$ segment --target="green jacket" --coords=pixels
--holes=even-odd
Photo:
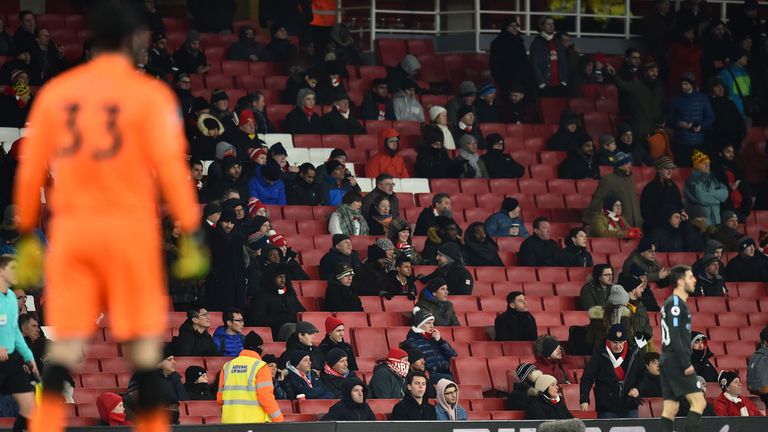
[[[649,83],[644,79],[640,79],[632,81],[626,81],[614,74],[613,80],[620,92],[622,99],[626,99],[630,118],[629,122],[633,127],[635,136],[638,142],[644,142],[647,136],[653,129],[656,120],[664,117],[664,87],[658,80],[653,83]]]
[[[633,227],[640,227],[643,223],[638,195],[635,189],[635,180],[632,175],[626,176],[615,171],[603,177],[602,177],[593,195],[592,199],[583,219],[584,223],[592,223],[595,218],[602,210],[604,199],[611,194],[614,195],[622,201],[623,207],[623,211],[622,215],[628,224]]]
[[[450,301],[445,301],[445,302],[437,300],[429,290],[423,289],[416,304],[418,307],[428,311],[435,316],[435,326],[459,326],[461,325],[457,318],[453,305]]]

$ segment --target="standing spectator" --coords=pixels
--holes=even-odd
[[[701,148],[704,143],[705,132],[711,127],[714,121],[714,116],[710,103],[706,96],[695,90],[696,79],[692,73],[684,73],[680,79],[680,92],[673,97],[670,104],[667,122],[675,131],[675,142],[673,148],[676,165],[686,167],[691,165],[691,155],[694,150]]]
[[[697,41],[697,31],[694,25],[690,22],[683,22],[678,28],[677,34],[674,39],[667,47],[667,63],[669,66],[669,74],[667,80],[667,94],[674,94],[679,87],[679,83],[686,75],[690,75],[690,81],[702,83],[701,63],[702,53],[701,47]],[[676,162],[681,163],[677,159]]]
[[[730,90],[726,90],[724,82],[720,75],[709,79],[709,100],[713,111],[714,119],[712,127],[707,138],[708,142],[717,148],[726,145],[735,145],[738,147],[746,135],[747,131],[745,119],[730,96]]]
[[[692,353],[690,361],[695,370],[696,375],[701,376],[708,382],[718,382],[718,375],[717,370],[710,360],[714,355],[708,346],[708,340],[706,335],[696,331],[691,331],[691,347]]]
[[[722,184],[727,186],[729,194],[727,200],[721,204],[721,208],[735,212],[739,216],[739,220],[743,220],[750,214],[755,201],[754,194],[750,185],[736,160],[736,148],[734,144],[726,143],[718,149],[718,153],[711,167],[711,170],[716,179]]]
[[[643,358],[645,368],[637,386],[641,398],[658,398],[662,396],[660,377],[660,354],[656,352],[645,352]]]
[[[645,348],[651,341],[653,334],[653,329],[643,300],[645,291],[648,286],[647,279],[644,275],[640,276],[634,275],[640,272],[635,272],[635,274],[622,274],[619,278],[619,284],[624,287],[629,299],[627,306],[631,314],[628,321],[624,323],[625,327],[629,332],[628,339],[631,347],[641,349]],[[650,346],[646,350],[650,351],[654,347]]]
[[[243,348],[243,342],[245,338],[243,334],[244,321],[242,313],[237,309],[228,309],[223,313],[222,318],[224,325],[217,328],[214,332],[213,339],[216,347],[222,356],[231,357],[237,357]]]
[[[449,293],[448,287],[445,280],[439,278],[435,278],[430,280],[421,292],[416,306],[432,314],[435,318],[434,326],[458,326],[460,325],[452,304],[448,299]]]
[[[768,280],[768,258],[765,254],[756,252],[756,245],[753,239],[749,237],[743,237],[739,242],[737,247],[738,255],[732,258],[728,263],[725,272],[725,277],[728,282],[763,282]]]
[[[520,291],[513,291],[507,295],[506,299],[507,303],[507,310],[495,318],[495,341],[535,341],[537,338],[537,329],[535,317],[530,313],[525,295]]]
[[[723,68],[719,75],[728,94],[731,100],[736,106],[742,117],[746,119],[752,116],[754,108],[753,94],[750,75],[746,68],[749,58],[749,53],[742,49],[736,49],[732,54],[730,66]]]
[[[314,68],[306,69],[296,67],[290,70],[288,79],[286,83],[286,87],[283,92],[282,97],[283,103],[290,104],[295,103],[299,90],[304,89],[308,89],[313,91],[317,91],[320,74],[318,70]]]
[[[454,143],[458,143],[463,136],[470,135],[475,138],[477,143],[480,148],[485,148],[482,133],[476,119],[475,114],[471,106],[464,105],[459,108],[457,114],[457,121],[453,123],[453,135]]]
[[[173,342],[173,355],[178,356],[220,356],[221,354],[217,348],[212,337],[208,331],[211,325],[209,312],[204,307],[194,306],[187,311],[187,319],[179,329],[179,334]]]
[[[693,212],[693,208],[697,207],[704,210],[708,224],[715,225],[720,223],[720,204],[724,202],[728,197],[728,188],[719,182],[711,172],[710,160],[708,156],[700,151],[694,150],[691,157],[693,168],[691,175],[686,181],[684,190],[685,194],[686,207],[689,212]]]
[[[436,383],[436,395],[438,403],[436,407],[437,420],[459,421],[468,420],[467,413],[465,409],[459,405],[459,389],[456,383],[448,379],[442,378]]]
[[[629,122],[633,128],[634,133],[643,140],[653,131],[656,120],[662,117],[664,113],[664,103],[665,95],[663,86],[659,81],[659,65],[652,58],[645,61],[642,68],[642,79],[627,81],[617,74],[612,66],[607,65],[606,70],[609,75],[609,82],[613,82],[619,89],[621,98],[627,102],[625,104],[628,108]],[[645,145],[644,141],[638,144]]]
[[[492,237],[518,237],[527,238],[529,235],[521,217],[521,211],[518,200],[513,197],[505,197],[502,202],[500,211],[489,216],[485,222],[486,234]]]
[[[586,179],[600,179],[600,173],[598,163],[594,153],[595,146],[592,138],[588,135],[582,135],[579,144],[568,150],[568,155],[558,167],[558,177],[562,179],[573,179],[577,180]]]
[[[194,365],[188,367],[185,372],[185,382],[184,386],[189,400],[216,400],[216,396],[212,391],[208,379],[208,375],[206,371],[203,367]],[[239,351],[235,356],[235,357],[239,355]]]
[[[260,289],[252,299],[249,308],[249,325],[264,326],[272,328],[273,340],[285,340],[287,335],[295,327],[297,313],[305,311],[304,307],[299,301],[295,290],[286,275],[288,271],[284,264],[273,263],[266,266],[263,275]]]
[[[347,355],[343,350],[336,348],[330,350],[325,358],[325,362],[322,367],[320,374],[321,381],[325,384],[326,388],[334,394],[335,398],[342,398],[342,387],[345,380],[356,375],[350,371],[348,367]]]
[[[394,405],[392,413],[390,417],[391,420],[409,421],[432,420],[437,420],[437,416],[435,407],[429,403],[425,395],[428,385],[426,375],[421,372],[410,372],[406,378],[406,386],[407,392],[401,401]]]
[[[296,55],[297,49],[291,42],[288,37],[288,31],[285,25],[274,21],[269,28],[270,29],[271,41],[265,46],[265,50],[268,54],[270,59],[275,62],[286,62]]]
[[[179,402],[189,399],[182,383],[181,375],[176,370],[176,364],[174,356],[171,350],[171,344],[165,344],[162,354],[162,359],[155,370],[160,382],[157,388],[158,392],[156,396],[161,400],[162,407],[170,414],[170,422],[177,425],[179,416]],[[138,385],[136,381],[136,373],[133,374],[129,382],[126,393],[123,394],[123,400],[127,411],[136,412],[137,408]]]
[[[392,128],[384,128],[378,131],[379,152],[370,158],[365,165],[365,175],[369,178],[376,178],[382,174],[386,174],[396,178],[409,178],[410,176],[406,168],[404,159],[398,154],[399,150],[400,134],[398,131]]]
[[[622,203],[622,212],[628,224],[633,227],[638,227],[642,226],[642,219],[638,197],[635,188],[635,181],[632,175],[632,156],[622,152],[617,152],[613,167],[614,171],[602,177],[594,194],[583,219],[584,223],[589,223],[594,219],[595,214],[599,213],[604,201],[607,196],[612,195],[616,196]]]
[[[246,240],[243,228],[236,225],[237,219],[233,209],[224,209],[216,227],[208,237],[208,242],[213,258],[210,272],[207,279],[205,302],[206,306],[212,310],[221,310],[240,307],[246,303],[246,294],[247,288],[246,269],[243,249]]]
[[[401,60],[397,66],[390,68],[387,72],[386,81],[389,91],[396,93],[401,90],[408,79],[415,80],[418,78],[421,69],[421,65],[417,58],[413,55],[407,53]]]
[[[498,266],[500,267],[504,265],[499,255],[498,246],[491,237],[487,235],[485,227],[482,222],[474,222],[469,226],[465,232],[463,250],[462,254],[466,259],[466,264],[470,266]]]
[[[768,326],[763,328],[760,334],[760,340],[754,353],[750,355],[748,360],[747,377],[748,390],[752,393],[760,396],[764,404],[768,399]]]
[[[546,374],[559,378],[560,382],[564,384],[570,384],[572,374],[566,367],[563,360],[564,352],[559,342],[552,336],[543,335],[538,337],[534,343],[534,353],[536,360],[534,364],[536,368]]]
[[[564,239],[565,246],[561,252],[560,257],[560,265],[568,267],[593,267],[593,257],[587,249],[588,236],[583,228],[572,228]]]
[[[504,139],[499,133],[494,133],[489,135],[485,138],[487,149],[486,153],[480,157],[481,161],[485,164],[489,178],[518,178],[523,176],[525,172],[525,167],[519,163],[509,154],[504,152],[505,144]]]
[[[413,234],[417,236],[423,236],[427,235],[429,228],[437,226],[437,217],[443,216],[452,220],[451,196],[443,192],[437,192],[432,198],[432,205],[423,209],[419,215]]]
[[[508,15],[501,24],[500,34],[492,41],[490,48],[490,70],[495,82],[499,84],[503,95],[507,95],[514,88],[528,88],[531,84],[531,71],[527,53],[517,17]]]
[[[264,58],[265,50],[255,39],[255,28],[249,25],[243,25],[238,32],[238,41],[234,43],[229,47],[227,57],[229,60],[240,61],[251,61],[256,62],[260,60],[268,60],[268,58]]]
[[[333,98],[331,111],[323,115],[321,119],[323,124],[324,133],[331,134],[337,134],[352,135],[365,133],[365,128],[353,114],[350,108],[349,95],[345,92],[335,92]]]
[[[623,205],[622,201],[614,195],[609,195],[604,199],[602,212],[596,215],[595,219],[591,222],[591,234],[595,237],[613,237],[621,239],[637,239],[640,235],[640,229],[631,226],[622,215]]]
[[[395,185],[393,175],[385,170],[382,173],[372,176],[367,175],[367,177],[375,178],[375,188],[364,197],[362,203],[361,213],[365,215],[369,214],[374,202],[381,198],[385,198],[389,201],[390,209],[389,213],[393,218],[400,217],[399,205],[399,201],[394,190]]]
[[[31,66],[41,72],[43,81],[47,81],[62,71],[65,67],[64,54],[55,44],[51,39],[51,35],[49,30],[45,28],[36,28],[35,33],[35,43],[30,51],[31,59]]]
[[[709,22],[706,34],[702,36],[701,41],[702,51],[702,74],[704,79],[709,79],[715,76],[725,68],[728,61],[736,61],[731,57],[735,47],[730,34],[725,23],[721,20],[716,18]]]
[[[613,324],[608,332],[604,347],[598,347],[593,354],[584,371],[584,375],[580,381],[580,407],[583,412],[589,409],[589,395],[594,384],[595,406],[599,418],[638,418],[638,407],[641,403],[640,394],[637,386],[641,377],[642,371],[638,348],[629,347],[627,331],[622,324]]]
[[[422,282],[427,283],[434,278],[441,278],[445,280],[448,286],[448,291],[454,295],[471,295],[473,290],[474,282],[472,275],[466,268],[463,263],[459,245],[454,242],[447,242],[440,246],[436,256],[436,260],[438,267],[434,272],[429,275],[419,278]],[[449,225],[448,231],[453,231]]]
[[[368,388],[359,377],[353,376],[344,380],[341,385],[341,400],[330,407],[329,412],[320,419],[322,421],[376,421],[377,419],[371,408],[366,401],[368,397]]]
[[[340,204],[330,217],[328,228],[331,234],[362,235],[368,235],[369,229],[367,222],[360,212],[362,205],[362,197],[357,191],[350,191],[345,194]]]
[[[425,122],[425,118],[423,108],[421,104],[416,98],[416,94],[420,89],[415,81],[411,79],[406,79],[403,83],[402,89],[395,94],[393,101],[393,106],[395,114],[395,118],[399,121],[416,121],[421,123]]]
[[[501,113],[498,104],[494,105],[496,97],[496,89],[492,83],[483,83],[478,91],[478,97],[474,104],[474,108],[477,118],[477,123],[499,123],[501,120]]]
[[[518,381],[513,383],[512,389],[506,402],[506,407],[508,410],[519,411],[525,410],[532,397],[531,390],[536,380],[543,374],[532,363],[522,363],[515,369],[515,375]]]
[[[530,47],[530,61],[536,86],[542,96],[564,96],[569,79],[568,72],[569,68],[566,53],[566,49],[559,40],[555,38],[555,26],[554,17],[546,16],[539,19],[539,33],[533,40]]]
[[[316,206],[321,204],[322,196],[319,183],[315,181],[317,172],[314,166],[309,163],[303,163],[299,168],[299,172],[295,179],[287,184],[286,191],[286,197],[288,205],[301,205]]]
[[[259,21],[260,27],[264,29],[269,28],[270,23],[283,23],[284,26],[291,35],[302,35],[306,26],[312,19],[312,13],[311,0],[287,0],[278,2],[259,2]]]
[[[346,328],[342,320],[332,316],[328,316],[325,321],[325,326],[326,336],[318,346],[322,353],[324,358],[328,358],[328,353],[333,349],[340,349],[345,353],[347,360],[348,368],[352,371],[359,371],[354,352],[351,345],[344,340],[345,332]]]
[[[533,222],[534,235],[529,237],[521,244],[518,256],[518,264],[521,266],[538,267],[559,265],[560,249],[556,241],[551,239],[551,228],[549,220],[544,217],[538,217]]]
[[[478,153],[478,142],[474,135],[464,134],[458,139],[459,143],[460,149],[455,159],[456,162],[461,162],[463,167],[463,171],[459,178],[489,178],[488,172],[483,161]]]
[[[319,266],[319,276],[321,280],[328,280],[331,276],[335,275],[335,270],[338,263],[344,263],[349,265],[354,269],[360,268],[361,263],[357,252],[352,249],[352,243],[349,236],[344,234],[336,234],[332,236],[332,248],[321,259]]]
[[[314,90],[306,88],[298,90],[295,108],[288,113],[284,121],[284,131],[294,134],[319,134],[323,132],[323,127],[320,116],[314,111],[316,102]]]
[[[0,20],[0,56],[11,56],[16,53],[13,38],[7,31],[7,27],[5,17]]]
[[[436,126],[443,135],[443,147],[448,150],[455,150],[456,148],[451,128],[450,128],[446,109],[440,106],[434,105],[429,108],[429,114],[432,125]],[[425,135],[426,137],[426,130]]]
[[[547,143],[547,149],[553,151],[562,151],[569,152],[581,146],[585,141],[585,133],[582,127],[580,116],[568,110],[564,110],[560,116],[559,128],[555,134],[551,136]]]
[[[578,310],[588,310],[595,306],[605,307],[614,278],[613,270],[609,264],[598,264],[593,267],[592,273],[588,278],[586,283],[581,287],[578,305]]]
[[[201,35],[195,30],[190,30],[187,35],[183,45],[177,49],[173,56],[174,63],[180,72],[190,74],[205,74],[210,70],[211,66],[208,62],[206,57],[200,46]]]
[[[526,419],[531,420],[556,420],[569,419],[573,418],[573,414],[567,408],[564,397],[559,394],[558,385],[558,380],[552,375],[545,374],[538,377],[533,387],[532,397],[526,409]]]
[[[255,169],[254,175],[249,182],[250,197],[256,198],[266,205],[286,205],[287,201],[284,181],[280,178],[281,172],[278,162],[273,159],[269,159],[265,165],[257,165]]]
[[[415,177],[430,178],[458,178],[463,172],[464,161],[452,160],[443,146],[443,133],[440,128],[433,125],[429,125],[423,129],[423,143],[417,150],[417,156],[415,164]]]
[[[651,56],[656,59],[663,62],[665,73],[667,69],[666,62],[666,53],[669,40],[670,41],[674,31],[676,22],[675,12],[672,7],[670,0],[655,0],[654,9],[649,16],[646,16],[643,21],[645,46],[649,48]]]
[[[414,307],[413,314],[412,326],[407,335],[405,341],[400,345],[407,349],[417,349],[423,353],[426,364],[425,366],[430,375],[430,381],[435,382],[442,378],[453,379],[450,369],[450,359],[458,355],[451,346],[442,336],[440,332],[434,325],[435,318],[429,311],[423,310],[418,307]]]
[[[642,79],[642,76],[640,68],[641,62],[641,53],[636,47],[630,47],[625,50],[624,57],[624,61],[621,70],[617,73],[624,81],[633,81]],[[626,112],[623,108],[621,111]]]
[[[352,285],[353,278],[355,273],[351,266],[340,262],[336,267],[336,270],[333,278],[328,280],[328,286],[324,298],[324,310],[332,312],[348,312],[363,311],[362,305],[357,291]]]
[[[408,354],[403,350],[399,348],[391,348],[385,359],[378,361],[374,367],[373,373],[370,380],[371,398],[388,399],[395,399],[404,397],[405,379],[409,369]]]
[[[226,0],[218,1],[214,4],[205,0],[187,0],[187,7],[193,19],[193,26],[198,32],[208,33],[231,34],[235,15],[237,8],[237,4],[235,0]]]
[[[396,120],[393,102],[389,99],[389,87],[386,80],[381,78],[373,79],[371,90],[365,95],[360,108],[360,112],[362,120]]]
[[[695,296],[714,296],[721,297],[727,295],[727,290],[725,284],[725,280],[720,274],[720,262],[718,258],[711,254],[705,254],[701,259],[697,261],[698,266],[694,267],[696,280],[696,290],[694,293]]]
[[[324,172],[323,179],[319,179],[321,195],[321,204],[329,206],[339,206],[344,196],[350,192],[356,192],[359,194],[361,190],[354,176],[346,170],[345,165],[335,159],[332,158],[323,164]]]
[[[477,88],[473,81],[464,81],[460,83],[458,95],[453,97],[446,105],[448,123],[455,125],[469,112],[475,113],[474,106],[477,96]],[[474,118],[469,122],[469,126],[475,126],[477,125]],[[462,109],[464,107],[463,115],[459,113]]]
[[[33,48],[35,44],[35,32],[37,27],[36,22],[36,17],[34,13],[28,10],[21,10],[18,15],[19,26],[14,34],[13,39],[14,45],[17,53],[30,52]]]
[[[336,396],[324,385],[316,371],[311,368],[315,367],[320,368],[320,364],[314,365],[310,358],[310,354],[303,350],[298,349],[289,352],[288,361],[286,365],[289,373],[285,380],[292,392],[297,397],[303,394],[306,399],[332,399]]]
[[[742,384],[737,372],[724,370],[719,373],[718,379],[722,392],[714,402],[713,407],[717,415],[722,417],[729,416],[755,417],[762,416],[755,404],[748,397],[740,397],[742,394]]]
[[[665,225],[666,221],[658,210],[660,206],[668,205],[679,209],[683,208],[680,190],[676,184],[672,179],[673,170],[678,168],[669,157],[663,156],[656,160],[655,166],[657,173],[653,180],[644,187],[641,196],[641,202],[640,207],[642,216],[644,223],[643,229],[647,232],[651,232],[654,228]]]

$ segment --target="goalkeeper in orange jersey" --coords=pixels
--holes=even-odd
[[[195,277],[207,272],[208,260],[196,235],[200,213],[185,161],[185,141],[179,107],[171,89],[134,69],[135,54],[145,47],[148,33],[139,13],[128,3],[106,0],[92,13],[89,22],[94,54],[93,60],[53,79],[41,91],[30,113],[30,130],[25,140],[15,187],[21,237],[18,247],[18,283],[23,287],[39,284],[43,264],[42,249],[32,233],[40,211],[40,192],[49,169],[55,179],[48,198],[52,215],[49,225],[50,243],[45,262],[46,298],[45,311],[47,323],[55,328],[56,340],[49,348],[47,365],[42,376],[43,396],[29,428],[34,432],[63,432],[67,413],[60,391],[91,335],[99,312],[107,311],[112,334],[123,343],[124,353],[134,369],[139,395],[136,415],[138,431],[169,431],[168,417],[161,408],[161,382],[156,372],[169,306],[166,294],[158,211],[159,192],[166,199],[170,212],[186,234],[180,242],[180,258],[173,269],[177,277]]]

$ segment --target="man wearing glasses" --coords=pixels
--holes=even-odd
[[[244,325],[244,320],[241,311],[234,309],[229,309],[224,311],[222,316],[224,325],[218,327],[215,331],[213,337],[214,343],[221,354],[227,357],[237,357],[243,349],[243,342],[245,337],[242,333]]]
[[[219,356],[221,355],[214,342],[212,336],[208,333],[211,323],[209,312],[205,308],[194,306],[187,311],[187,319],[182,325],[179,330],[179,335],[173,339],[173,356]]]
[[[361,214],[366,216],[370,213],[370,209],[377,197],[384,196],[390,201],[390,215],[394,218],[400,217],[399,208],[399,202],[396,194],[394,191],[395,182],[393,176],[387,173],[381,173],[376,178],[376,188],[374,189],[365,196],[362,201]]]

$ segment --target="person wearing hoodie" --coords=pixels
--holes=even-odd
[[[344,380],[341,387],[341,400],[332,406],[330,408],[327,414],[320,419],[322,421],[376,421],[377,419],[371,408],[366,401],[368,398],[368,387],[363,383],[361,379],[353,376]]]
[[[488,134],[485,139],[487,146],[487,152],[479,158],[484,164],[488,173],[488,178],[518,178],[523,176],[525,172],[525,167],[513,159],[509,154],[504,152],[505,143],[503,138],[499,133]]]
[[[292,392],[297,397],[303,394],[306,399],[335,399],[334,393],[328,389],[320,378],[319,374],[312,367],[321,367],[321,365],[314,365],[310,358],[310,354],[304,350],[296,349],[287,353],[288,361],[286,365],[289,373],[285,380]]]
[[[343,394],[342,391],[345,380],[352,377],[356,377],[354,372],[350,371],[348,364],[347,355],[342,349],[334,348],[329,351],[325,357],[325,362],[320,373],[320,377],[326,388],[334,394],[335,398],[341,398]]]
[[[755,242],[752,238],[744,236],[737,244],[738,255],[729,260],[725,272],[725,277],[728,282],[764,282],[768,280],[768,257],[764,254],[757,251]]]
[[[224,311],[222,318],[224,325],[218,327],[215,331],[213,337],[214,342],[221,355],[229,357],[235,357],[239,355],[243,345],[243,341],[245,337],[242,333],[244,325],[244,321],[242,313],[237,309],[231,308]]]
[[[582,220],[586,223],[590,223],[594,220],[595,216],[601,212],[604,200],[609,195],[614,195],[622,202],[623,206],[622,212],[629,225],[633,227],[638,227],[642,226],[642,219],[638,197],[635,188],[635,180],[632,174],[632,156],[622,152],[618,152],[613,165],[614,171],[602,177]]]
[[[417,156],[415,164],[415,173],[414,177],[429,178],[459,178],[464,171],[465,160],[452,160],[443,145],[444,139],[443,132],[439,126],[429,125],[423,129],[423,143],[417,150]]]
[[[709,349],[707,336],[697,331],[691,331],[691,347],[692,351],[691,362],[695,370],[695,374],[703,377],[708,382],[718,382],[718,372],[715,366],[711,362],[710,360],[715,354]]]
[[[566,367],[563,360],[564,352],[558,340],[551,336],[543,335],[538,337],[534,343],[534,351],[535,361],[534,366],[539,370],[546,374],[554,376],[560,382],[564,384],[570,384],[572,375],[571,371]]]
[[[639,229],[630,225],[622,215],[623,207],[623,202],[614,195],[609,195],[604,199],[602,212],[597,214],[590,225],[592,237],[613,237],[621,239],[635,239],[639,238],[641,233]]]
[[[387,174],[395,178],[409,178],[410,176],[406,168],[404,159],[398,153],[399,149],[400,135],[394,128],[384,128],[378,131],[379,152],[368,160],[365,165],[365,176],[369,178],[376,178],[380,175]]]
[[[448,150],[455,150],[456,146],[451,128],[448,121],[447,110],[443,107],[436,105],[434,105],[429,108],[429,115],[431,123],[441,131],[443,135],[443,147]]]
[[[189,400],[216,400],[216,396],[212,391],[208,379],[207,371],[202,367],[193,365],[188,367],[185,372],[185,382],[184,386]],[[233,356],[239,355],[239,352]],[[227,356],[232,356],[228,354]]]
[[[420,294],[416,306],[431,313],[435,318],[435,326],[458,326],[460,325],[452,304],[448,299],[449,291],[445,281],[440,278],[436,278],[429,281]]]
[[[521,211],[518,200],[513,197],[505,197],[502,202],[501,208],[499,212],[493,214],[486,219],[485,223],[485,227],[487,235],[493,237],[518,237],[527,238],[529,235],[521,217]]]
[[[720,272],[724,271],[725,265],[722,260],[724,249],[723,244],[718,241],[714,239],[710,239],[706,241],[702,256],[693,264],[692,269],[695,275],[703,271],[703,262],[705,261],[702,259],[708,255],[713,255],[719,264]]]
[[[329,134],[333,134],[356,135],[365,133],[365,128],[361,123],[354,115],[350,109],[349,95],[346,92],[338,91],[332,95],[331,111],[323,115],[321,119],[323,126],[324,133]]]
[[[271,41],[265,46],[265,50],[271,60],[275,62],[286,62],[296,54],[297,50],[296,46],[292,44],[288,37],[288,32],[282,23],[274,22],[270,27]]]
[[[600,179],[600,173],[598,163],[594,153],[595,146],[591,136],[584,134],[578,140],[580,143],[568,150],[568,155],[558,167],[558,178],[579,180],[586,179]]]
[[[569,80],[568,72],[569,68],[566,49],[559,39],[555,37],[555,22],[552,16],[543,16],[539,21],[539,33],[532,41],[529,51],[529,56],[535,84],[542,96],[564,96]]]
[[[210,316],[205,307],[194,306],[187,311],[187,319],[179,329],[179,334],[172,343],[174,356],[221,356],[208,330],[210,327]]]
[[[96,400],[96,405],[99,417],[103,425],[110,426],[128,426],[134,423],[126,418],[126,411],[123,400],[123,397],[113,392],[105,392],[98,396]]]
[[[573,415],[569,410],[565,402],[565,398],[559,394],[558,385],[558,381],[553,375],[543,374],[537,378],[533,386],[529,392],[531,396],[530,402],[526,408],[526,419],[531,420],[563,420],[573,418]]]
[[[352,286],[358,295],[375,296],[388,289],[389,283],[387,276],[386,264],[387,260],[386,251],[376,244],[372,244],[368,246],[367,261],[356,269],[357,275],[352,282]],[[356,310],[362,311],[362,306]]]
[[[705,135],[714,122],[714,115],[708,99],[705,95],[695,90],[696,80],[692,73],[684,73],[680,79],[680,92],[672,98],[667,115],[667,124],[675,130],[675,141],[673,146],[674,158],[677,165],[686,167],[691,166],[693,150],[701,149],[704,143]]]
[[[587,248],[588,238],[585,229],[577,227],[570,230],[564,240],[565,246],[560,253],[560,265],[567,267],[593,267],[593,258]]]
[[[435,318],[429,311],[421,309],[417,306],[413,310],[412,326],[401,346],[407,350],[415,349],[421,351],[424,357],[426,370],[430,375],[430,382],[435,383],[441,378],[454,379],[450,369],[450,359],[458,356],[457,353],[451,346],[442,336],[439,330],[434,326]]]
[[[254,175],[249,182],[250,197],[257,198],[266,205],[286,205],[287,203],[284,181],[280,177],[280,169],[279,165],[275,160],[270,158],[265,165],[257,165],[255,169]]]
[[[373,373],[370,382],[371,398],[386,399],[398,399],[404,397],[405,383],[405,378],[409,370],[408,353],[400,348],[391,348],[384,359],[379,360],[374,367]]]
[[[718,148],[718,152],[711,166],[711,171],[715,178],[722,184],[728,187],[728,197],[720,206],[722,210],[732,210],[739,216],[739,220],[743,221],[751,212],[753,206],[755,201],[753,191],[742,170],[735,159],[736,155],[736,146],[731,142],[727,142]]]
[[[457,384],[450,380],[443,378],[437,382],[436,387],[437,404],[436,408],[437,420],[458,421],[464,421],[468,420],[467,411],[459,405],[459,389]]]
[[[393,99],[393,106],[395,114],[395,118],[399,121],[416,121],[420,123],[425,123],[425,118],[423,108],[421,104],[416,98],[416,94],[420,89],[415,80],[409,78],[404,81],[402,85],[402,89],[396,93]]]
[[[345,330],[345,324],[338,318],[330,316],[325,319],[325,326],[326,336],[321,342],[318,347],[323,354],[324,358],[328,359],[328,353],[333,349],[339,349],[343,351],[347,359],[348,367],[350,371],[358,371],[359,369],[356,361],[356,357],[351,345],[344,340]]]
[[[500,33],[490,44],[490,70],[495,82],[499,84],[503,95],[508,94],[510,90],[516,87],[529,88],[532,83],[531,68],[523,37],[521,33],[518,17],[507,15],[500,26]]]
[[[254,295],[249,305],[248,326],[264,326],[272,328],[273,340],[285,340],[285,333],[289,332],[288,325],[281,333],[281,327],[287,324],[297,323],[296,314],[305,311],[304,307],[299,301],[295,290],[287,277],[287,268],[281,264],[273,263],[266,266],[264,271],[260,290]]]
[[[209,170],[209,174],[208,181],[205,186],[200,192],[208,202],[220,199],[226,191],[234,189],[238,192],[241,197],[245,197],[249,196],[249,190],[248,181],[243,174],[242,170],[242,166],[235,156],[226,156],[222,159],[220,164],[210,164],[215,170]],[[218,156],[220,147],[227,148],[232,146],[226,143],[219,143],[217,146],[217,158]],[[232,147],[232,154],[234,152]]]
[[[229,108],[229,97],[225,90],[221,89],[215,89],[211,91],[210,106],[210,114],[220,120],[228,132],[235,128],[238,124],[238,119],[235,115]],[[238,158],[242,160],[247,157],[247,153],[242,156],[238,155]]]
[[[316,102],[314,91],[308,88],[304,88],[297,91],[296,105],[294,109],[287,114],[284,123],[284,131],[288,133],[297,134],[319,134],[323,133],[323,127],[320,116],[314,110]]]
[[[417,58],[410,54],[406,54],[401,60],[397,66],[388,69],[386,78],[386,82],[388,86],[388,91],[395,94],[404,88],[405,80],[416,80],[420,72],[421,65]]]
[[[683,205],[680,191],[677,185],[672,179],[673,170],[678,168],[669,157],[663,156],[655,161],[655,166],[657,173],[653,180],[644,187],[641,194],[640,207],[644,223],[643,230],[650,233],[654,228],[665,225],[666,221],[658,210],[660,205],[669,205],[681,209]]]
[[[482,222],[473,222],[467,229],[465,233],[462,255],[466,258],[466,264],[470,266],[498,266],[500,267],[504,265],[499,255],[498,246],[491,237],[487,235],[485,227]]]
[[[243,25],[238,32],[238,41],[232,44],[228,50],[227,59],[235,61],[266,61],[270,59],[267,53],[261,45],[256,41],[255,36],[256,33],[254,27],[247,25]]]
[[[355,273],[351,266],[343,263],[339,263],[336,268],[335,274],[333,279],[329,279],[328,284],[324,298],[324,310],[332,312],[362,312],[363,308],[357,291],[352,285],[352,281]]]
[[[195,30],[190,30],[187,34],[185,41],[176,51],[173,56],[173,62],[180,72],[190,74],[205,74],[210,70],[211,66],[207,61],[206,57],[200,46],[201,36],[199,32]]]
[[[465,135],[469,135],[475,138],[476,141],[479,148],[485,148],[485,144],[479,124],[477,123],[476,116],[473,110],[473,106],[464,105],[457,109],[457,121],[452,123],[453,138],[455,143],[459,143],[461,138]]]
[[[363,120],[396,120],[393,102],[389,97],[390,90],[386,80],[381,78],[377,78],[373,80],[371,89],[364,97],[360,109],[360,115]]]
[[[507,307],[506,311],[496,317],[494,324],[496,341],[535,341],[537,338],[537,329],[535,317],[530,313],[525,295],[520,291],[513,291],[507,295],[506,299],[507,303]]]
[[[205,304],[208,309],[219,311],[229,308],[236,308],[244,305],[246,301],[247,282],[245,261],[243,250],[246,240],[246,234],[241,226],[237,226],[237,218],[234,210],[226,207],[222,212],[216,227],[207,238],[207,242],[210,249],[212,258],[211,267],[206,284]]]
[[[556,133],[551,136],[547,143],[547,149],[551,151],[562,151],[569,152],[580,147],[584,142],[583,138],[586,134],[582,126],[579,115],[568,110],[564,110],[561,114],[560,118],[559,127]]]

